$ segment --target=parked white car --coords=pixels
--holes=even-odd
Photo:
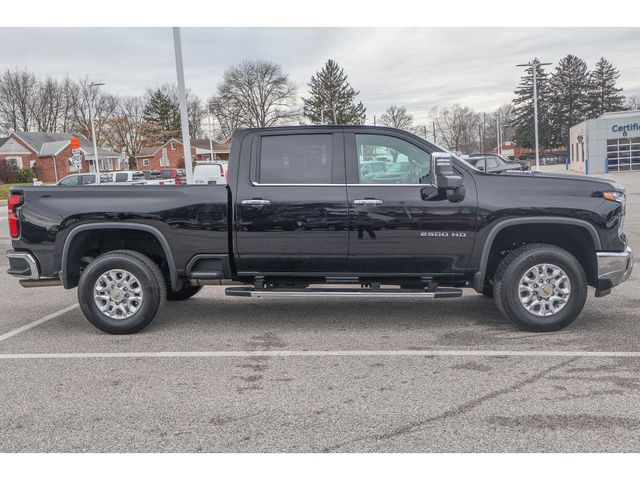
[[[196,184],[227,184],[227,173],[223,165],[216,163],[211,164],[202,164],[195,166],[193,174],[193,182]]]
[[[104,175],[110,176],[109,183],[111,185],[142,185],[147,184],[144,173],[141,171],[118,171],[114,172],[110,172]],[[104,181],[101,183],[105,183]]]
[[[58,186],[96,186],[101,184],[110,182],[111,180],[108,174],[83,173],[81,174],[72,174],[65,177],[60,180],[55,184]]]
[[[125,185],[143,185],[147,183],[143,172],[137,171],[115,171],[117,172],[95,173],[85,173],[68,175],[55,184],[61,186],[87,186],[110,185],[118,186]]]

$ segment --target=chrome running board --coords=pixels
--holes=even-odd
[[[429,291],[420,289],[366,288],[273,288],[256,289],[255,287],[230,287],[225,290],[226,296],[261,297],[365,297],[388,298],[452,298],[462,296],[462,290],[454,288],[438,288],[434,291]]]

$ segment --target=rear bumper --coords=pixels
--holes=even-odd
[[[633,267],[633,250],[628,246],[623,252],[597,252],[598,278],[597,290],[607,290],[612,288],[627,280],[631,274]]]
[[[35,280],[40,280],[40,271],[36,260],[34,256],[28,252],[24,252],[9,250],[6,254],[9,260],[9,269],[7,273],[22,279]]]

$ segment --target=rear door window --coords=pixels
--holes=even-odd
[[[116,173],[115,176],[115,182],[126,182],[128,177],[128,174],[126,173]]]
[[[260,184],[332,184],[332,135],[322,134],[314,134],[312,135],[290,135],[268,136],[262,137],[261,144],[257,179]]]

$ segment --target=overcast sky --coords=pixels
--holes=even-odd
[[[513,98],[513,91],[522,72],[515,64],[524,63],[537,56],[543,61],[555,63],[569,52],[585,59],[590,67],[603,55],[621,71],[619,84],[627,95],[640,93],[640,56],[638,52],[639,28],[632,28],[387,28],[183,28],[182,33],[186,81],[187,87],[204,99],[213,94],[225,68],[244,59],[266,59],[278,62],[297,84],[299,96],[306,96],[309,78],[329,58],[335,59],[345,70],[353,87],[357,90],[370,118],[383,112],[391,104],[406,105],[419,124],[426,120],[433,105],[466,104],[480,111],[489,111]],[[106,82],[109,92],[121,94],[142,94],[146,88],[165,83],[175,83],[176,78],[171,28],[0,28],[0,68],[27,68],[41,75],[82,77],[88,75],[91,80]]]

